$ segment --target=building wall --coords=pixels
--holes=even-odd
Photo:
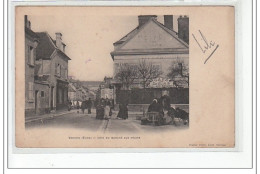
[[[141,30],[128,42],[123,46],[121,48],[122,50],[127,49],[156,49],[175,48],[183,48],[183,44],[176,40],[172,38],[172,37],[169,33],[165,32],[162,32],[163,29],[153,22],[148,22],[150,23],[146,24],[147,26]]]
[[[68,81],[68,61],[63,58],[62,55],[61,55],[56,52],[55,52],[50,59],[51,60],[38,60],[37,63],[41,65],[39,71],[39,75],[49,75],[48,81],[50,85],[49,92],[48,90],[49,100],[49,105],[50,109],[52,107],[54,110],[57,109],[57,95],[63,95],[63,100],[64,106],[65,106],[68,99],[68,84],[67,87],[62,88],[62,90],[61,92],[59,86],[57,79],[60,79],[64,81]],[[51,91],[53,87],[53,92],[51,97]]]
[[[41,65],[38,72],[38,75],[50,75],[51,71],[51,60],[45,60],[39,59],[41,60],[36,60],[36,64]]]
[[[183,66],[189,67],[189,54],[162,54],[158,55],[133,55],[115,56],[114,59],[114,77],[118,71],[120,64],[126,63],[134,65],[135,63],[136,65],[143,59],[144,59],[148,62],[151,62],[156,65],[159,65],[160,68],[163,73],[162,76],[166,78],[169,71],[169,69],[173,63],[178,64],[178,63],[182,63],[185,65]]]
[[[77,97],[76,92],[68,92],[68,96],[69,100],[74,101],[78,100],[77,99]]]
[[[25,115],[29,115],[34,114],[35,110],[34,95],[34,61],[31,66],[30,64],[31,64],[29,60],[28,61],[29,56],[33,56],[33,60],[35,60],[36,52],[34,47],[33,38],[29,37],[31,36],[26,35],[25,40]],[[29,47],[32,47],[33,49],[33,53],[34,54],[30,55]]]
[[[77,90],[76,93],[76,98],[78,101],[82,101],[83,99],[83,95],[81,90]]]
[[[68,60],[66,60],[61,56],[63,55],[57,54],[56,54],[53,59],[51,63],[51,71],[52,75],[55,75],[56,77],[52,76],[54,77],[54,80],[58,77],[64,80],[68,80]],[[59,75],[57,71],[58,69],[57,64],[58,65],[60,66],[60,72]]]
[[[178,19],[178,37],[184,41],[188,44],[189,44],[189,18],[186,16],[180,16]]]
[[[49,95],[50,97],[49,91],[49,87],[48,85],[35,83],[35,91],[38,91],[37,95],[35,96],[37,101],[37,105],[35,105],[36,113],[36,114],[40,115],[39,114],[49,113],[50,112],[49,101]]]
[[[114,98],[113,89],[107,88],[103,88],[105,89],[101,89],[101,98],[107,99],[105,98],[112,99]]]
[[[50,63],[48,62],[45,63],[45,70],[48,70],[47,66],[50,64],[50,83],[52,87],[53,85],[53,92],[55,97],[53,97],[53,105],[54,109],[57,109],[57,95],[59,95],[62,93],[66,93],[66,97],[63,98],[64,102],[65,102],[65,99],[67,103],[68,95],[68,87],[65,88],[64,91],[63,91],[58,94],[58,90],[59,91],[57,78],[61,79],[65,81],[68,80],[67,71],[68,73],[68,61],[63,59],[63,57],[57,53],[54,53],[53,58],[52,58]],[[60,67],[60,71],[57,70],[59,69],[58,64]],[[65,71],[65,70],[67,70],[66,74]],[[65,108],[65,103],[64,105]],[[67,92],[64,92],[65,91]]]

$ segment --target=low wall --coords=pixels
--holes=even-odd
[[[149,105],[150,104],[128,104],[128,111],[133,112],[143,112],[143,111],[147,112]],[[177,107],[184,110],[189,113],[189,105],[187,104],[171,104],[171,108],[172,107],[176,109]],[[118,111],[119,109],[119,104],[116,104],[114,108],[114,110]]]

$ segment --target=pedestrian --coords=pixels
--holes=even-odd
[[[152,103],[150,104],[148,108],[148,112],[159,112],[159,105],[157,99],[153,99]]]
[[[104,119],[104,107],[101,102],[102,101],[98,102],[97,106],[96,107],[96,119],[100,119],[100,120]]]
[[[124,118],[122,119],[128,119],[128,106],[127,108],[128,104],[126,103],[124,103]]]
[[[82,100],[81,107],[81,108],[83,115],[86,108],[86,103],[87,101],[85,99],[83,102]]]
[[[128,119],[128,111],[127,104],[126,103],[122,103],[120,104],[119,105],[119,111],[117,117],[119,119]]]
[[[110,109],[111,111],[110,107],[110,103],[108,99],[106,99],[105,104],[104,112],[104,116],[107,120],[110,116]]]
[[[76,104],[76,108],[79,109],[80,108],[79,101],[77,101]]]
[[[163,106],[162,106],[161,102],[159,103],[157,99],[154,99],[152,103],[150,104],[148,108],[148,112],[155,112],[159,113],[159,118],[163,118],[164,116]]]
[[[69,99],[68,101],[68,111],[72,110],[71,109],[72,103]]]
[[[111,102],[111,109],[114,109],[114,99],[112,99]]]
[[[89,98],[89,100],[87,102],[88,114],[91,114],[91,110],[92,104],[91,98]]]

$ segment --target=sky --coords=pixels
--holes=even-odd
[[[113,44],[127,34],[136,27],[138,26],[138,16],[75,16],[67,14],[68,16],[50,16],[46,15],[28,16],[28,18],[31,22],[31,29],[35,32],[47,32],[55,41],[55,33],[58,32],[62,33],[62,39],[66,46],[65,52],[71,59],[69,62],[69,76],[79,80],[90,81],[102,81],[105,76],[113,77],[113,61],[110,54],[114,49]],[[174,30],[177,31],[177,16],[174,16],[173,22]],[[158,16],[157,20],[163,24],[163,16]]]

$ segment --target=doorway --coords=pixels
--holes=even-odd
[[[38,90],[36,90],[35,93],[35,114],[37,114],[38,110]]]
[[[53,98],[54,94],[54,87],[51,87],[51,93],[50,97],[51,95],[50,106],[51,110],[53,110],[53,105],[54,101],[53,103],[54,97]]]

